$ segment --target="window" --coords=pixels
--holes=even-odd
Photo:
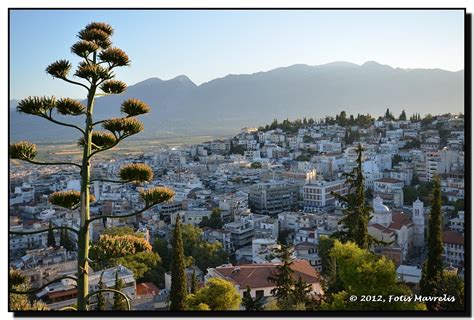
[[[259,298],[263,298],[264,296],[264,290],[257,290],[256,292],[256,296],[257,300]]]

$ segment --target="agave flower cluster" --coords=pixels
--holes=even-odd
[[[94,150],[98,150],[107,149],[115,145],[117,141],[117,138],[112,134],[109,132],[100,130],[98,131],[93,131],[91,135],[93,136],[91,137],[92,143],[92,149]],[[84,146],[85,145],[85,141],[84,137],[81,137],[78,141],[78,145],[80,146]]]
[[[30,161],[34,160],[37,154],[36,149],[36,145],[26,141],[22,141],[17,143],[9,145],[9,154],[11,159],[17,159],[25,161]]]
[[[153,177],[153,171],[150,166],[142,163],[134,163],[123,166],[120,170],[120,177],[122,181],[132,182],[137,183],[144,182],[148,182],[152,181]]]
[[[140,192],[140,196],[145,202],[146,207],[150,207],[154,205],[159,203],[166,202],[172,199],[175,193],[171,189],[164,187],[155,187]]]
[[[69,209],[77,209],[79,206],[81,199],[80,193],[79,191],[71,190],[65,190],[67,191],[62,191],[56,192],[50,195],[49,200],[50,203],[54,205],[60,206]],[[93,202],[96,200],[94,195],[91,194],[89,197],[89,202]]]

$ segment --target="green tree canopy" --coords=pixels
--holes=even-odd
[[[223,224],[224,224],[221,217],[221,210],[218,208],[214,208],[209,218],[205,217],[203,219],[199,225],[199,227],[209,227],[214,229],[218,229],[222,228]]]
[[[389,295],[411,295],[410,290],[397,282],[395,267],[394,263],[384,257],[378,258],[372,253],[365,249],[360,248],[353,242],[342,243],[336,240],[330,254],[331,257],[335,260],[337,276],[340,280],[343,288],[338,292],[332,294],[322,306],[323,309],[340,310],[423,310],[425,305],[413,303],[392,301],[387,303]],[[383,296],[387,301],[379,301],[361,302],[360,300],[352,302],[347,298],[352,295],[359,297],[362,295]]]
[[[191,310],[210,310],[219,311],[238,310],[241,303],[241,298],[239,293],[231,282],[220,278],[210,278],[205,287],[201,289],[195,294],[190,294],[186,300],[187,309]],[[207,309],[204,305],[209,308]]]

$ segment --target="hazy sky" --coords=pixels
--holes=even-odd
[[[438,68],[457,71],[464,68],[464,12],[451,10],[383,10],[351,11],[333,10],[310,11],[292,10],[288,11],[254,10],[229,11],[223,10],[137,10],[133,11],[107,10],[47,10],[29,11],[10,11],[10,98],[23,98],[30,95],[46,95],[84,97],[84,90],[52,78],[43,71],[47,65],[57,59],[68,59],[75,64],[78,60],[70,51],[70,46],[77,40],[76,33],[91,21],[103,21],[111,24],[115,28],[114,44],[127,52],[132,61],[132,66],[118,71],[118,78],[125,81],[130,85],[151,77],[169,79],[185,73],[196,85],[229,74],[253,73],[294,64],[316,65],[336,61],[347,61],[359,64],[372,60],[395,67],[410,68]]]

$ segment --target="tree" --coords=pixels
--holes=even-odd
[[[187,225],[181,225],[181,231],[184,248],[184,254],[188,259],[191,258],[196,266],[201,270],[206,270],[211,267],[215,267],[227,262],[228,258],[228,254],[223,249],[221,242],[217,241],[213,243],[210,243],[202,238],[202,230],[198,227],[186,224]],[[194,263],[188,263],[188,265],[192,265]]]
[[[106,229],[102,231],[101,235],[118,236],[122,236],[129,235],[137,237],[144,237],[143,234],[135,232],[133,228],[129,226],[123,226],[119,227],[111,227]]]
[[[276,267],[277,273],[269,278],[269,280],[275,283],[275,288],[271,289],[271,294],[276,298],[278,307],[283,310],[291,310],[294,303],[292,294],[293,292],[293,284],[294,286],[293,276],[294,272],[291,267],[293,263],[291,256],[292,253],[289,247],[283,244],[280,249],[276,249],[275,252],[282,263]]]
[[[258,169],[262,168],[262,164],[259,162],[252,162],[250,166],[252,169]]]
[[[54,235],[54,230],[52,228],[52,223],[50,220],[49,224],[47,242],[48,247],[55,247],[56,245],[56,243]]]
[[[393,115],[390,111],[388,107],[384,116],[384,119],[387,120],[395,120],[394,116]]]
[[[309,298],[312,291],[312,289],[311,285],[304,281],[300,275],[295,283],[294,281],[293,296],[294,301],[301,303],[307,304],[310,300]]]
[[[134,277],[138,280],[140,280],[144,277],[146,273],[153,269],[157,267],[161,261],[160,257],[157,253],[153,252],[143,251],[145,252],[139,252],[134,254],[130,254],[119,258],[113,259],[114,265],[122,265],[128,268],[134,273]]]
[[[368,233],[367,228],[371,217],[372,207],[366,203],[364,180],[362,165],[362,157],[363,149],[360,143],[356,149],[357,155],[356,161],[357,165],[350,174],[345,174],[346,182],[349,187],[349,195],[343,195],[336,193],[332,193],[337,199],[346,205],[344,212],[344,217],[338,222],[343,226],[343,230],[334,233],[333,236],[344,242],[352,241],[362,248],[368,248],[370,244],[374,242],[374,240]]]
[[[248,285],[246,291],[242,300],[242,306],[244,307],[246,311],[262,311],[263,309],[262,297],[258,297],[254,298],[251,297],[251,289]]]
[[[406,110],[402,110],[402,112],[399,117],[400,122],[401,121],[406,121],[407,119],[407,117],[405,111]]]
[[[60,240],[59,242],[61,247],[66,248],[65,239],[65,230],[61,229],[60,234]]]
[[[276,267],[277,271],[274,275],[270,276],[269,280],[275,283],[275,288],[271,289],[271,293],[276,299],[277,307],[281,310],[300,310],[309,300],[309,293],[311,293],[311,286],[306,283],[300,276],[296,282],[294,279],[294,271],[291,267],[293,263],[292,258],[292,251],[287,245],[282,245],[280,249],[274,249],[275,253],[282,263]]]
[[[241,303],[241,298],[233,283],[220,278],[210,278],[205,287],[201,289],[195,294],[189,295],[186,300],[186,310],[206,310],[221,311],[238,310]]]
[[[321,259],[322,272],[320,272],[324,275],[327,275],[329,273],[331,265],[330,253],[332,248],[333,248],[335,239],[325,236],[321,236],[318,243],[317,248],[317,250],[318,254]]]
[[[74,250],[73,249],[73,244],[69,237],[69,235],[68,230],[63,230],[65,229],[61,230],[60,239],[60,245],[68,251]],[[51,230],[50,228],[49,230]]]
[[[221,217],[221,210],[218,208],[214,208],[211,213],[210,218],[204,217],[204,218],[199,225],[199,227],[209,227],[214,229],[218,229],[222,228],[223,224],[224,224]]]
[[[127,305],[124,297],[118,293],[114,293],[114,295],[113,310],[117,311],[122,310],[127,310]],[[115,277],[115,285],[114,289],[120,291],[122,291],[124,287],[124,282],[123,280],[119,278],[118,272],[116,272]]]
[[[153,251],[157,252],[160,257],[162,261],[162,265],[165,270],[168,271],[170,270],[171,262],[172,259],[171,252],[168,241],[164,239],[158,238],[156,238],[154,243],[153,250]]]
[[[91,256],[93,259],[110,260],[108,259],[119,258],[128,255],[133,255],[139,252],[152,252],[152,247],[146,239],[132,235],[115,236],[105,235],[100,235],[99,240],[92,246],[91,251]]]
[[[433,199],[429,216],[427,242],[427,256],[422,271],[422,276],[420,282],[420,291],[422,295],[431,296],[435,296],[441,293],[440,283],[443,281],[443,260],[442,256],[443,252],[442,231],[442,219],[441,204],[442,206],[440,181],[439,177],[434,178],[433,195]],[[438,302],[427,302],[427,306],[429,310],[438,310],[440,307]]]
[[[340,310],[424,310],[424,305],[411,302],[391,301],[387,301],[390,295],[411,295],[410,290],[403,285],[398,283],[394,263],[383,256],[379,258],[366,249],[362,249],[352,242],[342,243],[336,240],[330,254],[335,261],[337,277],[341,283],[342,287],[336,292],[328,294],[327,301],[322,304],[322,309]],[[369,301],[351,301],[348,299],[352,294],[360,298],[361,295],[372,296],[383,296],[385,301],[377,299]]]
[[[102,292],[99,292],[97,295],[97,310],[102,311],[106,310],[106,303],[105,298]],[[101,289],[105,289],[106,287],[103,281],[103,273],[102,273],[99,280],[98,284],[98,288]]]
[[[440,305],[440,310],[464,310],[464,281],[456,273],[444,271],[442,279],[439,285],[440,292],[449,296],[453,296],[455,300],[451,302],[452,301],[442,302]]]
[[[191,277],[191,281],[190,292],[191,294],[195,294],[197,292],[198,288],[198,281],[195,270],[193,268],[193,272]]]
[[[187,294],[185,266],[185,259],[182,235],[181,232],[181,224],[179,214],[176,219],[176,223],[173,235],[173,255],[171,269],[171,281],[170,304],[170,310],[185,310],[185,302]]]
[[[95,96],[119,94],[125,91],[126,83],[115,79],[114,69],[130,65],[130,60],[126,53],[120,49],[112,46],[111,37],[114,29],[106,23],[92,22],[77,34],[79,39],[70,49],[81,59],[74,75],[79,80],[73,80],[68,77],[72,66],[68,60],[58,60],[47,67],[46,72],[53,77],[85,89],[87,93],[86,104],[70,98],[40,97],[29,97],[18,102],[17,112],[37,116],[53,123],[80,131],[78,145],[82,150],[82,163],[66,162],[46,162],[37,160],[36,144],[24,141],[9,145],[9,159],[16,159],[39,165],[63,165],[80,169],[81,191],[61,191],[53,193],[49,198],[51,204],[74,210],[80,210],[80,229],[63,226],[53,228],[76,233],[78,238],[77,305],[78,310],[87,310],[87,302],[90,296],[89,291],[89,227],[93,221],[133,217],[172,197],[174,193],[167,188],[157,187],[139,192],[144,204],[143,209],[121,216],[105,215],[94,217],[90,216],[90,205],[95,199],[90,193],[90,183],[101,179],[91,178],[91,166],[94,158],[97,154],[113,148],[123,140],[142,131],[144,125],[135,117],[148,113],[151,107],[137,99],[124,100],[120,108],[125,117],[93,121]],[[138,183],[152,180],[153,172],[149,166],[142,164],[130,164],[120,168],[120,180],[112,180],[119,183]],[[85,125],[81,127],[61,120],[53,116],[53,111],[65,116],[83,117]],[[18,235],[46,232],[50,229],[25,232],[9,232]],[[100,124],[104,130],[96,130]]]
[[[395,154],[392,159],[392,165],[393,167],[397,165],[403,160],[401,156],[397,154]]]
[[[16,291],[23,292],[29,292],[31,291],[29,283],[27,279],[22,275],[20,271],[11,269],[9,272],[9,277],[8,281],[9,287],[9,309],[12,311],[46,311],[50,309],[42,302],[37,301],[33,302],[29,300],[27,295],[23,294],[17,294]]]

